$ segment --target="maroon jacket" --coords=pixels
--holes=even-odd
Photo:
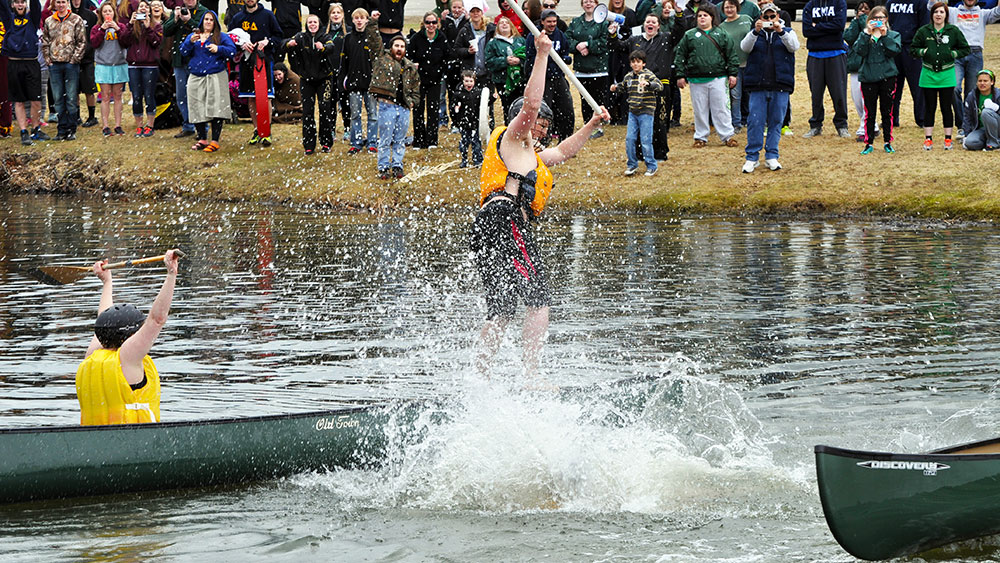
[[[148,28],[142,27],[138,39],[134,35],[132,26],[126,25],[119,35],[119,43],[127,49],[126,58],[130,67],[158,67],[160,58],[160,45],[163,39],[163,31],[160,23]]]

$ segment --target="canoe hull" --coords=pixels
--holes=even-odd
[[[818,487],[826,519],[835,538],[846,551],[861,559],[876,560],[917,553],[954,542],[1000,533],[1000,512],[996,508],[1000,503],[1000,454],[972,454],[934,453],[913,455],[847,450],[826,446],[815,446]],[[957,451],[959,447],[941,451]]]
[[[217,485],[276,478],[304,471],[373,464],[382,459],[386,442],[385,429],[411,423],[416,404],[401,406],[368,406],[299,414],[204,421],[87,427],[75,426],[0,431],[0,503]]]

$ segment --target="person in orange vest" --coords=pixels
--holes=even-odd
[[[76,373],[76,388],[81,411],[81,425],[128,424],[160,421],[160,384],[158,372],[148,353],[167,319],[176,281],[179,255],[177,250],[169,250],[164,257],[168,273],[147,317],[131,304],[115,304],[113,300],[111,271],[105,269],[106,261],[96,262],[92,269],[103,284],[98,314],[92,338],[85,357]]]
[[[603,107],[579,130],[554,147],[544,148],[553,114],[542,100],[548,59],[553,43],[548,34],[543,33],[534,38],[535,60],[523,97],[513,102],[508,114],[508,125],[495,128],[490,136],[485,152],[481,175],[481,208],[472,227],[471,248],[475,255],[475,263],[483,283],[487,305],[487,319],[480,334],[475,361],[478,372],[487,377],[490,362],[498,349],[507,325],[515,313],[519,298],[528,308],[523,327],[523,364],[525,374],[534,379],[528,386],[546,386],[537,376],[538,363],[549,322],[549,294],[545,268],[533,232],[532,221],[541,214],[552,189],[553,176],[548,167],[568,161],[581,149],[594,130],[611,117]]]

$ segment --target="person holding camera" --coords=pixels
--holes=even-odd
[[[190,106],[189,115],[196,128],[198,141],[191,148],[210,153],[220,150],[219,143],[224,122],[231,117],[231,110],[227,62],[237,54],[237,48],[228,34],[222,33],[219,19],[216,13],[210,10],[205,13],[198,29],[187,36],[181,42],[181,54],[189,60],[188,69],[190,77],[188,82]],[[209,125],[211,126],[211,141],[207,140]]]
[[[900,33],[889,29],[888,12],[884,6],[877,6],[870,10],[864,30],[855,43],[853,48],[861,59],[858,76],[865,104],[865,146],[861,153],[864,156],[873,152],[873,143],[876,135],[875,122],[876,105],[881,111],[881,125],[885,152],[891,154],[895,152],[891,144],[893,121],[893,93],[896,87],[899,70],[896,63],[897,55],[902,50]]]
[[[125,50],[119,42],[119,37],[129,31],[125,25],[117,21],[114,2],[106,0],[101,5],[99,11],[100,24],[93,27],[90,33],[90,43],[94,47],[95,65],[95,79],[104,95],[101,100],[101,122],[103,135],[109,138],[112,134],[125,135],[122,126],[122,110],[123,106],[121,102],[124,85],[128,80],[128,67]],[[114,131],[110,127],[111,100],[114,99]]]
[[[794,90],[795,74],[795,52],[800,46],[798,38],[793,29],[779,18],[779,10],[775,4],[763,4],[761,16],[740,43],[741,50],[748,54],[743,85],[749,95],[749,109],[747,133],[746,160],[741,172],[750,173],[759,165],[759,153],[762,147],[765,151],[765,162],[771,171],[781,169],[778,147],[782,135],[781,130],[790,94]],[[767,131],[766,142],[763,134],[766,127]]]
[[[180,48],[183,38],[187,37],[197,29],[208,9],[197,0],[183,0],[182,5],[175,7],[167,20],[163,25],[164,36],[175,38],[171,47],[171,63],[175,80],[175,100],[180,111],[183,121],[181,129],[173,138],[184,138],[195,134],[195,128],[189,119],[189,110],[187,92],[187,84],[189,79],[188,62],[180,53]]]
[[[136,130],[135,137],[152,137],[154,133],[154,126],[156,106],[155,97],[155,89],[159,72],[159,49],[163,36],[162,25],[154,22],[150,16],[150,4],[145,0],[140,0],[139,4],[130,19],[128,32],[120,34],[119,41],[127,49],[126,56],[129,67],[129,88],[132,93],[132,108]]]
[[[869,0],[860,0],[855,9],[855,15],[843,36],[848,49],[847,58],[847,65],[848,79],[851,98],[859,118],[860,124],[856,132],[856,139],[859,143],[865,140],[865,111],[863,98],[858,77],[858,71],[862,60],[853,46],[867,25],[867,19],[871,6]]]
[[[968,150],[983,150],[990,151],[1000,149],[1000,93],[995,86],[995,73],[988,69],[982,69],[977,73],[976,89],[967,96],[964,105],[963,127],[966,132],[963,142],[964,148]]]

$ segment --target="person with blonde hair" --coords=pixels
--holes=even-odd
[[[486,44],[485,59],[485,66],[490,73],[490,77],[494,90],[498,93],[506,122],[509,108],[513,101],[522,96],[524,88],[523,81],[522,62],[526,55],[526,42],[518,33],[512,21],[504,16],[499,16],[496,21],[496,31],[494,37]]]
[[[370,24],[368,11],[362,8],[356,8],[352,13],[353,30],[345,36],[342,58],[342,72],[344,87],[349,99],[351,113],[350,122],[350,147],[347,154],[356,155],[367,147],[368,152],[373,153],[377,152],[377,132],[378,124],[375,100],[369,92],[369,87],[371,83],[373,63],[383,48],[381,39],[376,25]],[[367,121],[366,138],[362,139],[362,105],[367,113]]]
[[[342,69],[342,61],[345,39],[349,30],[345,18],[345,11],[343,5],[339,2],[333,2],[329,7],[327,14],[328,21],[325,25],[326,32],[335,46],[329,53],[329,57],[332,75],[330,86],[323,94],[329,98],[327,102],[332,111],[331,120],[331,130],[336,141],[336,120],[338,112],[338,108],[344,124],[344,138],[347,139],[350,126],[350,110],[349,101],[344,88]],[[329,147],[324,150],[329,152]]]

